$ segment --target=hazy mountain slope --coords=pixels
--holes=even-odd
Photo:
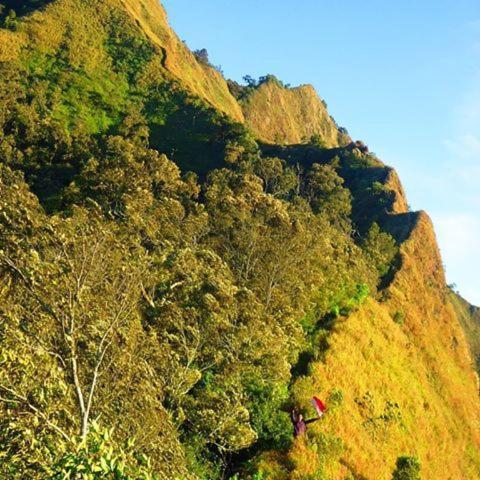
[[[297,144],[309,142],[312,136],[319,135],[326,147],[334,147],[344,142],[346,136],[340,133],[335,123],[328,113],[326,106],[311,85],[305,85],[293,88],[286,88],[278,82],[272,79],[253,89],[243,97],[239,101],[243,111],[246,123],[258,139],[264,142],[276,144]]]
[[[480,374],[480,308],[472,305],[457,293],[450,291],[449,296],[464,330],[469,344],[472,356],[476,369]]]

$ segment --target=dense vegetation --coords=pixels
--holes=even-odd
[[[230,167],[211,171],[200,185],[192,174],[182,175],[175,164],[145,144],[148,127],[141,120],[125,134],[87,136],[83,143],[63,144],[62,155],[70,159],[70,165],[56,164],[55,169],[66,169],[65,184],[52,186],[52,166],[30,160],[55,154],[55,145],[44,139],[50,132],[31,123],[30,131],[42,135],[41,146],[28,135],[17,137],[5,128],[2,148],[29,153],[29,158],[5,157],[1,167],[2,365],[3,450],[5,475],[16,478],[63,471],[69,444],[89,437],[95,417],[104,428],[115,426],[113,437],[118,444],[137,437],[135,448],[151,457],[153,470],[163,473],[183,464],[199,477],[214,478],[231,465],[230,454],[246,449],[285,448],[292,438],[288,415],[290,381],[315,339],[325,335],[331,319],[357,305],[369,291],[374,294],[378,279],[396,251],[374,248],[381,233],[368,236],[361,248],[352,239],[350,194],[333,166],[316,164],[302,175],[277,158],[261,157],[258,152],[245,154],[239,142],[229,153]],[[18,172],[22,168],[35,191],[55,193],[55,213],[48,215]],[[52,209],[52,196],[43,194],[44,205]],[[165,461],[169,458],[186,456],[186,461]]]
[[[17,479],[287,479],[328,479],[330,466],[347,468],[350,478],[363,478],[341,460],[345,445],[339,436],[314,430],[293,443],[289,411],[303,402],[317,364],[325,360],[338,325],[370,299],[386,297],[384,289],[399,266],[399,248],[389,221],[396,193],[385,183],[389,170],[370,152],[349,146],[328,149],[317,136],[293,148],[258,144],[249,130],[190,93],[164,69],[165,53],[140,32],[124,11],[113,3],[64,0],[47,7],[68,23],[56,25],[58,35],[37,38],[38,45],[26,44],[15,59],[0,63],[0,478]],[[359,411],[368,413],[364,428],[375,435],[402,424],[400,408],[394,398],[378,409],[370,393],[354,399]],[[420,465],[416,457],[401,457],[389,466],[394,479],[418,479]],[[341,408],[345,393],[338,387],[324,392],[333,418]],[[15,20],[15,35],[36,27],[28,18]],[[277,80],[267,77],[246,89]],[[197,52],[197,60],[205,62],[205,53]]]

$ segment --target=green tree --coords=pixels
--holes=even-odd
[[[309,144],[317,148],[323,149],[326,148],[326,144],[322,137],[317,133],[315,134],[314,134],[310,137]]]
[[[311,170],[307,173],[304,187],[302,193],[311,205],[314,212],[323,213],[331,220],[337,222],[342,222],[351,214],[351,197],[349,192],[343,185],[344,181],[337,173],[331,165],[326,165],[314,164]]]
[[[136,242],[137,236],[128,234],[116,223],[104,219],[97,207],[89,211],[76,207],[69,218],[47,217],[19,175],[0,164],[0,425],[0,455],[3,459],[0,469],[8,478],[46,478],[41,474],[58,458],[46,447],[61,442],[71,446],[75,438],[85,441],[89,436],[93,419],[100,416],[109,427],[114,426],[117,439],[139,438],[138,448],[152,454],[156,470],[170,477],[183,469],[182,451],[171,421],[162,404],[164,387],[161,379],[151,375],[152,366],[167,362],[155,339],[145,331],[140,314],[140,304],[148,298],[148,258],[144,249]],[[165,455],[178,460],[172,463],[161,462]]]
[[[286,166],[285,162],[278,158],[260,157],[255,161],[253,168],[254,173],[263,180],[264,192],[275,197],[287,199],[293,192],[297,192],[299,187],[299,180],[293,169]]]
[[[420,473],[421,465],[419,461],[416,457],[402,456],[397,459],[396,468],[392,476],[392,480],[420,480]]]
[[[392,267],[392,263],[398,253],[398,247],[393,237],[389,234],[381,230],[377,223],[374,222],[370,228],[365,238],[362,242],[361,245],[367,256],[367,257],[378,272],[379,277],[382,277],[387,274]]]
[[[16,10],[11,9],[7,14],[4,19],[3,22],[4,27],[8,29],[14,30],[16,28],[18,20],[17,19],[17,15],[15,11]]]
[[[152,473],[152,466],[149,458],[134,451],[134,441],[128,441],[124,447],[113,442],[112,431],[101,429],[97,423],[93,423],[88,436],[84,439],[74,439],[68,443],[61,442],[55,446],[54,454],[57,459],[49,471],[45,473],[52,480],[60,480],[82,478],[87,478],[93,480],[109,479],[114,480],[155,480],[159,477]]]

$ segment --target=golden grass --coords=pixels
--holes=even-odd
[[[166,12],[157,0],[119,0],[152,42],[161,48],[165,55],[164,64],[166,68],[176,79],[181,81],[192,93],[204,99],[214,107],[237,121],[243,121],[243,115],[240,107],[235,99],[230,93],[225,80],[219,72],[212,68],[199,63],[187,47],[178,37],[168,24]]]
[[[293,391],[297,402],[307,408],[312,394],[326,397],[335,389],[343,392],[343,402],[329,412],[321,422],[312,425],[311,429],[342,439],[344,446],[341,462],[345,468],[339,468],[338,460],[325,463],[328,479],[344,479],[350,467],[358,474],[368,479],[390,480],[397,456],[416,455],[422,463],[422,480],[472,480],[480,478],[480,406],[475,375],[465,337],[454,310],[445,292],[443,271],[432,225],[426,214],[420,213],[410,238],[402,247],[403,265],[389,290],[390,298],[382,303],[371,298],[359,311],[337,324],[330,338],[330,347],[323,362],[315,362],[309,375],[296,381]],[[295,443],[287,458],[297,458],[297,468],[287,478],[300,478],[308,473],[314,463],[309,454]],[[402,419],[385,421],[378,418],[388,410],[386,406],[388,401],[398,403]],[[394,322],[394,313],[401,310],[405,316],[404,325]]]
[[[339,133],[335,124],[329,115],[325,106],[311,85],[305,85],[290,89],[284,88],[275,82],[266,82],[256,89],[244,99],[241,102],[246,124],[259,139],[265,142],[270,143],[298,144],[309,140],[315,134],[319,134],[327,147],[334,147],[339,145]]]

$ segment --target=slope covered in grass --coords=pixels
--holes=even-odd
[[[423,479],[477,479],[480,473],[479,400],[471,356],[458,318],[473,331],[466,305],[448,294],[432,224],[424,212],[410,212],[399,177],[360,142],[351,143],[328,115],[324,105],[309,86],[291,90],[270,77],[255,88],[230,85],[238,104],[216,71],[198,61],[169,28],[163,8],[153,0],[56,0],[24,10],[0,28],[0,476],[14,480],[71,478],[90,473],[90,478],[204,480],[314,480],[389,479],[399,457],[398,467],[421,464]],[[295,442],[288,411],[295,405],[306,411],[313,393],[328,401],[328,415]]]
[[[332,322],[320,323],[322,341],[315,345],[307,367],[292,383],[293,402],[302,406],[311,416],[310,397],[322,394],[330,407],[325,419],[311,427],[306,438],[299,439],[285,453],[268,452],[260,455],[256,468],[268,478],[288,479],[319,478],[388,479],[398,457],[405,455],[417,458],[422,466],[422,478],[431,479],[476,478],[480,470],[478,425],[480,420],[477,377],[472,368],[472,359],[462,326],[467,322],[467,337],[475,338],[472,329],[476,328],[471,316],[459,321],[458,308],[445,285],[444,273],[431,221],[424,212],[407,214],[402,211],[391,214],[387,222],[406,225],[409,233],[401,243],[399,263],[389,284],[376,299],[372,299],[349,314],[341,316]],[[397,195],[402,195],[401,185],[396,183]],[[397,205],[403,199],[397,199],[392,205]],[[465,301],[462,306],[466,315]]]
[[[145,0],[141,2],[134,0],[123,0],[122,4],[136,21],[144,33],[156,44],[160,46],[165,56],[163,62],[165,69],[181,81],[190,92],[206,100],[214,107],[237,121],[242,121],[243,117],[241,109],[229,91],[227,84],[221,74],[213,68],[201,62],[197,61],[192,53],[178,37],[169,25],[166,13],[162,5],[156,0]]]
[[[348,141],[348,136],[339,132],[338,127],[328,113],[326,106],[311,85],[305,85],[293,88],[285,87],[272,77],[255,88],[251,89],[239,99],[247,125],[259,140],[274,144],[295,144],[306,143],[316,136],[326,147],[335,147]]]
[[[457,293],[450,291],[450,299],[465,332],[470,348],[475,367],[480,374],[480,308],[472,305]]]
[[[121,133],[127,135],[129,130],[143,123],[149,144],[168,154],[181,166],[202,173],[223,163],[228,143],[243,136],[248,145],[246,130],[234,120],[240,117],[239,108],[218,72],[197,62],[193,55],[168,27],[162,7],[155,1],[148,4],[141,2],[123,3],[115,0],[93,1],[58,0],[0,30],[1,85],[0,90],[5,129],[4,156],[24,171],[35,192],[54,206],[59,190],[69,182],[78,170],[80,157],[94,156],[90,139],[99,135]],[[33,159],[28,145],[43,145],[52,141],[57,142],[57,147]],[[73,145],[84,152],[71,155],[65,152]],[[203,87],[200,92],[190,81]],[[33,127],[39,121],[44,127]]]

